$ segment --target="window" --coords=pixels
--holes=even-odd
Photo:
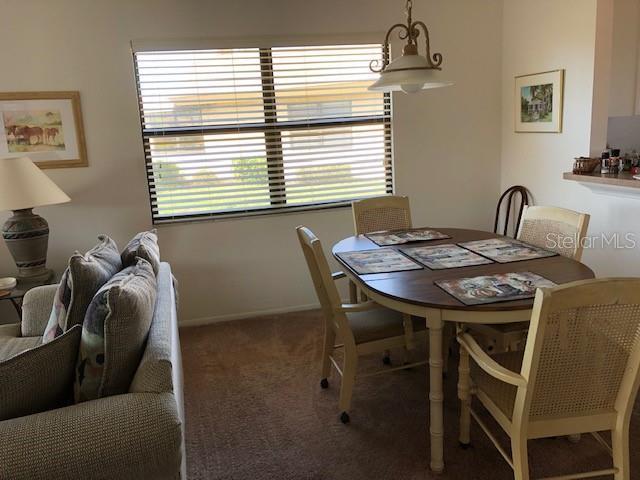
[[[369,69],[369,61],[382,58],[382,45],[340,45],[174,51],[139,51],[134,54],[149,190],[154,223],[224,215],[243,215],[339,205],[355,199],[392,192],[391,132],[391,101],[389,95],[366,90],[376,77]]]

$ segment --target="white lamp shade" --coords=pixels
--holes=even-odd
[[[428,63],[426,59],[419,55],[403,55],[390,63],[380,75],[379,79],[369,87],[369,90],[376,91],[390,92],[395,91],[403,91],[406,93],[413,93],[425,89],[438,88],[452,85],[454,83],[443,78],[441,70],[431,69],[426,69]]]
[[[70,202],[70,198],[27,157],[0,159],[0,210],[17,210],[31,208],[39,206]]]

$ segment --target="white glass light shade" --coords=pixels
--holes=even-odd
[[[431,69],[427,69],[428,63],[426,59],[419,55],[403,55],[392,62],[391,62],[381,74],[379,79],[369,87],[369,90],[389,92],[394,91],[403,91],[406,93],[414,93],[420,90],[425,89],[438,88],[453,85],[453,82],[443,79],[441,70]]]
[[[0,210],[17,210],[47,205],[69,202],[70,198],[39,168],[27,157],[0,159]]]

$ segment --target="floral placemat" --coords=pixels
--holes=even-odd
[[[436,285],[466,305],[477,305],[508,301],[533,298],[538,287],[554,287],[555,283],[537,274],[530,272],[518,272],[458,279],[435,281]]]
[[[396,272],[422,269],[423,267],[399,252],[390,248],[379,248],[381,249],[346,252],[337,254],[348,266],[358,274],[362,275],[367,274]]]
[[[422,228],[418,229],[398,230],[372,232],[364,235],[378,245],[383,246],[398,245],[413,242],[436,240],[447,239],[452,237],[432,229]]]
[[[405,254],[433,270],[447,269],[495,263],[493,261],[459,246],[452,244],[446,244],[444,245],[402,248],[401,251]]]
[[[559,255],[555,252],[550,251],[515,240],[494,238],[496,239],[491,239],[459,243],[458,245],[499,263],[506,263],[550,257]]]

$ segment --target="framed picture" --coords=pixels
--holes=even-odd
[[[541,132],[560,133],[562,129],[564,76],[564,69],[549,72],[515,77],[515,132]]]
[[[79,92],[36,92],[0,93],[0,159],[24,156],[28,156],[41,168],[83,167],[88,165]]]

